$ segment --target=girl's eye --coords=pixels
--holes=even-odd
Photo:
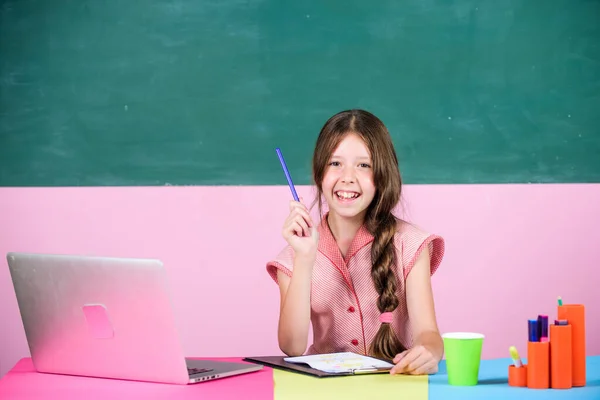
[[[362,163],[358,165],[362,168],[370,168],[370,165],[366,163]]]
[[[333,161],[328,164],[331,166],[338,166],[341,164],[337,161]]]

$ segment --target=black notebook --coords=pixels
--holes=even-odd
[[[255,363],[275,368],[309,375],[318,377],[346,376],[351,375],[381,373],[389,372],[393,365],[385,361],[370,357],[352,353],[334,353],[328,354],[294,357],[273,356],[251,357],[244,358],[244,361]]]

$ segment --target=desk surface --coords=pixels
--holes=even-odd
[[[479,382],[477,386],[469,387],[456,387],[448,385],[445,362],[441,362],[439,374],[430,376],[429,383],[429,399],[436,399],[455,400],[462,399],[483,399],[487,400],[504,399],[588,399],[600,400],[600,356],[587,356],[587,382],[585,387],[574,388],[563,390],[554,389],[542,390],[512,387],[508,385],[508,366],[511,362],[509,358],[504,359],[482,360],[479,377]]]
[[[83,398],[87,400],[104,399],[116,400],[121,398],[134,399],[215,399],[223,400],[243,398],[248,399],[274,399],[273,371],[266,367],[258,372],[192,385],[171,385],[46,374],[36,373],[30,358],[24,358],[19,361],[12,370],[0,380],[0,399],[47,399],[49,395],[66,400]],[[507,383],[507,370],[510,360],[506,359],[482,360],[478,385],[471,387],[454,387],[447,384],[447,377],[444,360],[440,366],[440,372],[429,377],[429,399],[462,400],[486,398],[486,400],[511,398],[528,399],[600,399],[600,356],[590,356],[587,360],[587,387],[564,390],[538,390],[509,387]],[[348,400],[353,398],[351,394],[344,394],[340,398]],[[360,377],[344,377],[324,379],[360,379]],[[240,359],[224,359],[220,360],[240,361]]]

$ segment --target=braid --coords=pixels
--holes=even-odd
[[[381,313],[394,311],[400,303],[396,295],[396,278],[392,268],[396,263],[396,255],[394,243],[394,237],[396,230],[396,220],[392,213],[382,214],[376,221],[370,221],[369,225],[374,226],[374,241],[372,245],[371,252],[372,267],[371,274],[375,287],[379,295],[377,305]],[[372,342],[370,352],[376,357],[391,360],[399,353],[406,349],[399,341],[389,323],[382,323],[378,332]]]

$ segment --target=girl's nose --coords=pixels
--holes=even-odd
[[[347,183],[354,183],[355,181],[355,177],[354,170],[353,168],[345,167],[342,176],[342,182]]]

